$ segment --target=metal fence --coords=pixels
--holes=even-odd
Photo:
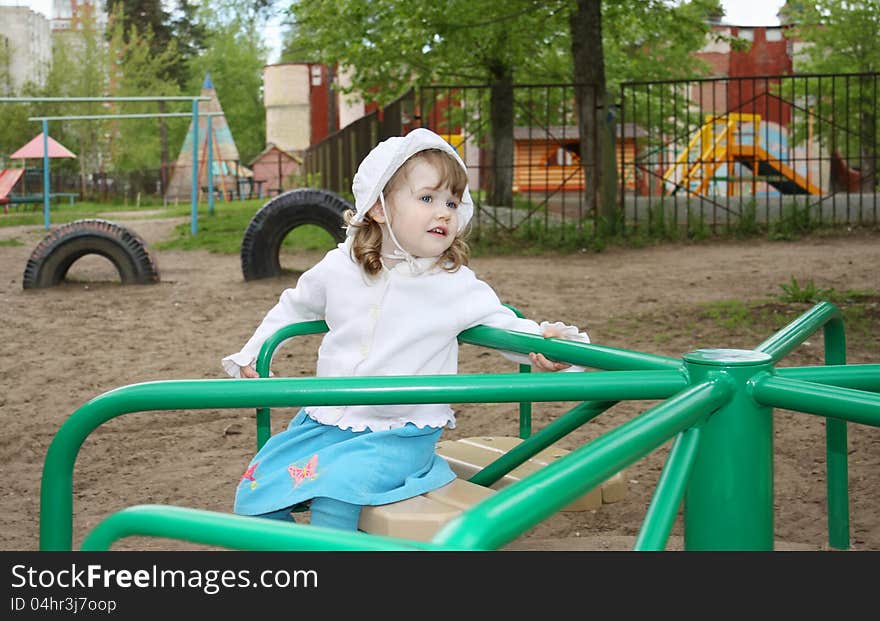
[[[629,153],[621,153],[620,167],[634,171],[636,193],[621,186],[620,205],[631,225],[658,231],[683,228],[688,231],[750,230],[776,226],[857,225],[878,224],[877,155],[880,146],[877,126],[879,73],[864,74],[800,75],[626,83],[620,90],[621,123],[632,123],[645,130]]]
[[[677,235],[730,231],[753,232],[782,224],[803,228],[819,224],[878,225],[877,175],[878,129],[878,73],[865,74],[773,76],[623,83],[607,111],[596,110],[593,122],[613,136],[617,186],[616,211],[626,230],[646,230],[654,234]],[[503,110],[487,85],[450,85],[425,87],[349,125],[305,153],[305,169],[312,183],[347,195],[358,163],[378,141],[418,126],[430,127],[456,147],[467,165],[476,207],[474,225],[477,233],[490,230],[511,232],[526,227],[558,232],[561,237],[590,238],[598,229],[598,205],[603,199],[596,180],[601,158],[595,147],[582,151],[575,104],[575,84],[531,84],[512,86],[512,110]],[[509,194],[497,191],[500,179],[511,188]]]
[[[60,193],[77,197],[82,200],[117,201],[129,201],[134,202],[142,198],[150,197],[154,200],[161,200],[162,192],[161,169],[144,169],[126,172],[80,174],[76,172],[59,170],[50,172],[50,187],[53,193]],[[41,197],[43,190],[43,174],[42,167],[26,168],[20,180],[9,196],[19,199]]]

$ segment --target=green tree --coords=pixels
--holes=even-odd
[[[595,140],[597,132],[593,118],[605,119],[605,73],[602,58],[603,46],[632,44],[639,53],[611,53],[610,59],[630,62],[632,67],[654,66],[667,74],[694,66],[685,53],[702,46],[708,26],[701,21],[708,7],[719,8],[716,0],[694,0],[676,8],[663,1],[613,0],[558,0],[547,2],[517,0],[501,3],[488,0],[453,0],[443,3],[426,3],[415,0],[296,0],[290,8],[291,22],[281,59],[289,61],[318,61],[347,68],[352,74],[351,90],[368,94],[381,104],[389,102],[412,87],[439,83],[488,83],[491,101],[483,109],[489,111],[491,144],[495,173],[488,200],[495,205],[512,205],[513,128],[516,112],[514,82],[541,81],[588,82],[578,97],[589,113],[579,115],[587,140]],[[618,20],[609,26],[610,33],[628,35],[619,42],[603,35],[602,9]],[[596,103],[604,108],[602,114],[593,114]],[[632,60],[635,55],[645,58],[640,64]],[[588,101],[587,91],[599,98]],[[583,164],[596,167],[591,159]]]
[[[442,4],[412,0],[298,0],[290,6],[293,25],[282,59],[314,58],[330,66],[338,65],[351,73],[351,91],[370,94],[380,105],[392,101],[414,86],[436,83],[485,83],[490,89],[489,109],[491,150],[494,156],[494,173],[488,201],[496,205],[511,205],[514,112],[513,85],[516,78],[527,74],[538,41],[554,47],[563,32],[546,17],[557,12],[561,2],[539,2],[535,0],[513,0],[503,3],[480,0],[451,0]]]
[[[147,44],[151,53],[155,55],[163,54],[172,44],[179,51],[172,56],[166,55],[166,63],[163,69],[165,75],[172,78],[182,86],[187,83],[187,63],[191,56],[198,51],[198,28],[191,25],[192,7],[184,0],[178,2],[179,21],[175,20],[166,8],[167,4],[161,0],[107,0],[107,9],[114,21],[121,22],[122,39],[127,44],[133,43],[133,33],[138,36],[150,33],[148,39],[135,40],[139,45]],[[183,46],[179,45],[178,32],[178,24],[186,29],[187,38]],[[116,33],[114,28],[105,33],[108,39]]]
[[[108,95],[109,61],[107,47],[94,19],[85,19],[78,29],[67,31],[53,38],[52,63],[42,95],[54,97],[98,97]],[[107,157],[110,128],[109,121],[93,120],[72,120],[63,122],[50,122],[50,134],[61,141],[77,154],[75,162],[63,161],[57,164],[59,168],[76,165],[80,177],[81,192],[85,193],[87,175],[92,171],[98,170]],[[100,102],[76,102],[63,104],[37,104],[32,108],[36,115],[97,115],[107,113]]]
[[[196,92],[200,90],[206,74],[210,74],[242,161],[246,163],[261,152],[265,146],[265,110],[262,91],[262,72],[267,60],[268,51],[261,37],[267,15],[267,8],[261,3],[241,4],[230,0],[202,7],[198,18],[207,33],[205,50],[199,57],[192,60],[189,91]]]
[[[808,81],[815,115],[830,121],[819,125],[820,139],[827,148],[840,151],[844,157],[859,163],[861,170],[862,190],[873,191],[877,184],[877,154],[880,149],[880,135],[878,131],[877,106],[878,73],[880,68],[880,0],[862,0],[855,2],[844,0],[799,1],[786,4],[786,18],[794,24],[789,36],[807,44],[795,60],[795,69],[800,72],[832,74],[855,74],[833,78],[815,78]],[[844,88],[836,88],[831,85],[832,80],[836,85]],[[799,134],[804,135],[803,122]]]
[[[113,96],[171,96],[180,94],[180,89],[174,78],[167,73],[166,68],[177,56],[176,43],[172,39],[165,48],[157,48],[154,41],[154,35],[150,27],[142,33],[134,23],[126,26],[119,7],[113,15],[108,35],[110,53],[116,62],[113,74]],[[167,129],[168,121],[180,134],[183,120],[159,118],[152,118],[119,120],[114,126],[111,148],[111,167],[119,171],[134,172],[160,169],[164,172],[168,161],[167,146]],[[128,113],[152,113],[165,111],[164,102],[129,102],[113,108],[118,111]],[[164,173],[161,178],[163,193],[167,182]]]

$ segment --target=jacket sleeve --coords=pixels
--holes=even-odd
[[[323,319],[325,316],[326,290],[328,280],[327,257],[300,276],[295,288],[289,288],[283,291],[277,304],[269,310],[253,334],[240,351],[225,357],[220,361],[224,369],[232,377],[241,377],[241,367],[254,364],[264,342],[280,329],[293,323]]]
[[[586,343],[590,342],[589,336],[574,326],[570,326],[560,322],[550,323],[545,321],[538,323],[529,319],[517,317],[514,312],[502,304],[494,290],[485,282],[473,277],[467,288],[467,292],[465,296],[468,319],[463,329],[481,325],[529,334],[542,335],[545,329],[551,327],[560,332],[563,339]],[[527,355],[506,351],[498,350],[505,357],[520,364],[532,364]],[[566,371],[584,371],[583,367],[572,365]]]

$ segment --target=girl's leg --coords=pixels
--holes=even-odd
[[[354,531],[357,529],[362,506],[348,503],[327,497],[316,497],[311,504],[311,525]]]
[[[285,521],[295,522],[295,520],[291,514],[292,507],[287,507],[287,508],[272,512],[257,515],[256,517]]]

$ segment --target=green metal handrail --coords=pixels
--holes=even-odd
[[[880,427],[880,365],[831,365],[821,368],[772,369],[774,360],[803,342],[809,331],[825,327],[827,359],[841,359],[842,327],[834,308],[820,304],[755,350],[696,350],[672,367],[660,358],[660,370],[595,372],[584,374],[489,375],[231,380],[188,380],[139,384],[108,392],[83,405],[62,426],[47,452],[41,495],[40,549],[70,549],[72,526],[72,473],[76,455],[86,436],[101,423],[123,413],[151,410],[288,406],[292,400],[304,405],[554,401],[586,401],[527,441],[547,442],[594,417],[619,399],[669,399],[470,508],[444,527],[428,546],[393,538],[377,539],[370,535],[329,534],[310,526],[273,525],[264,532],[264,520],[178,508],[132,507],[107,517],[83,544],[90,549],[106,549],[114,539],[131,534],[186,537],[190,540],[239,547],[315,549],[453,549],[491,549],[500,547],[676,435],[636,543],[636,549],[663,549],[683,496],[685,498],[685,549],[773,549],[772,454],[772,407],[780,407]],[[588,348],[599,357],[610,355],[591,346],[515,334],[504,349],[538,351],[568,361]],[[256,543],[243,532],[254,529],[268,534]],[[551,353],[535,344],[575,345]],[[842,524],[833,522],[829,496],[829,535]]]
[[[300,550],[317,551],[357,550],[362,551],[403,551],[449,549],[421,542],[313,526],[196,509],[161,505],[138,505],[121,510],[102,520],[85,538],[80,549],[84,551],[96,551],[109,550],[114,541],[129,536],[144,536],[170,538],[184,537],[187,541],[242,550],[267,551]]]
[[[880,392],[880,364],[860,364],[858,365],[839,365],[820,367],[788,367],[776,369],[776,373],[778,377],[831,385],[873,392]]]
[[[562,361],[569,357],[579,358],[584,366],[617,370],[658,369],[681,370],[681,362],[668,358],[642,354],[606,347],[544,338],[539,336],[484,327],[474,327],[459,334],[459,341],[481,346],[524,353],[546,350],[546,354]],[[616,401],[578,405],[532,438],[531,425],[531,402],[520,402],[520,437],[527,440],[504,454],[471,477],[469,481],[485,486],[489,486],[544,449],[614,405]],[[291,324],[280,329],[265,341],[258,354],[255,366],[260,377],[269,377],[271,362],[276,351],[287,341],[296,336],[324,333],[329,329],[324,320]],[[271,434],[271,416],[269,408],[257,408],[257,451],[267,442]],[[519,365],[520,373],[532,372],[530,365]],[[506,305],[519,317],[524,316],[514,306]],[[551,354],[558,344],[563,345],[556,354]],[[576,350],[580,347],[588,347],[587,352]],[[567,344],[575,345],[575,349],[569,348]]]
[[[684,495],[697,453],[699,438],[699,427],[693,427],[678,434],[661,473],[634,547],[634,551],[656,551],[665,549],[671,530]]]
[[[785,355],[803,343],[821,328],[823,332],[825,365],[846,365],[846,341],[842,313],[833,303],[820,302],[759,345],[755,349],[770,354],[774,364]],[[849,529],[848,464],[847,457],[848,433],[845,421],[829,417],[826,422],[826,491],[828,510],[829,546],[840,549],[849,549]]]
[[[628,399],[662,399],[676,393],[686,386],[686,378],[678,371],[630,371],[615,372],[532,374],[526,377],[517,374],[438,376],[390,376],[343,378],[291,378],[239,380],[183,380],[150,382],[122,387],[103,394],[89,401],[72,414],[59,429],[47,452],[42,478],[40,524],[41,550],[70,550],[72,537],[72,481],[74,464],[79,448],[91,432],[101,424],[122,414],[140,411],[224,408],[286,407],[292,402],[307,405],[367,405],[421,403],[469,403],[492,402],[621,400],[624,396]]]
[[[186,508],[147,505],[127,508],[108,517],[92,530],[82,544],[82,550],[107,550],[117,539],[135,535],[185,539],[192,542],[251,550],[459,550],[494,549],[512,540],[601,482],[615,472],[644,456],[680,430],[696,423],[730,397],[731,389],[723,377],[689,389],[601,437],[592,443],[550,464],[537,473],[504,488],[463,515],[477,514],[470,521],[452,522],[428,543],[356,533],[347,533],[307,526]],[[487,504],[495,514],[490,518],[499,526],[484,528],[485,520],[477,508]]]
[[[509,542],[539,522],[561,509],[601,483],[615,473],[637,461],[682,431],[697,424],[728,400],[733,392],[729,383],[722,376],[687,389],[565,456],[523,479],[505,487],[447,523],[432,540],[433,543],[467,549],[495,549]]]
[[[770,375],[764,375],[756,378],[753,383],[752,396],[758,402],[765,405],[829,417],[876,427],[880,427],[880,394],[849,388],[820,384]]]

